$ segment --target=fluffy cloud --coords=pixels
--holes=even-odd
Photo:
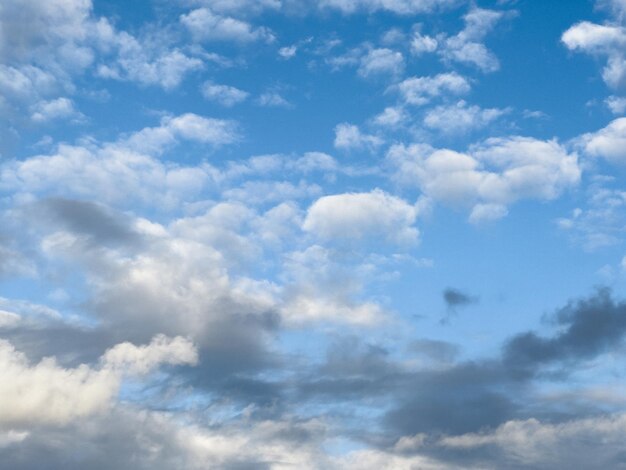
[[[626,162],[626,118],[618,118],[602,129],[596,132],[583,135],[579,140],[585,152],[591,156],[604,158],[613,163],[622,164]]]
[[[441,51],[442,57],[446,60],[468,64],[476,67],[485,72],[493,72],[499,69],[499,63],[496,57],[487,49],[485,45],[481,42],[487,34],[504,15],[504,13],[496,11],[476,8],[472,10],[464,16],[465,24],[465,28],[456,35],[448,38],[443,43]]]
[[[44,122],[55,119],[61,119],[81,116],[75,109],[72,100],[63,97],[52,100],[40,102],[31,107],[32,114],[31,119],[36,122]]]
[[[415,32],[411,40],[411,52],[415,55],[419,56],[425,53],[429,53],[433,52],[437,50],[439,44],[437,39],[427,35],[423,35],[419,32]]]
[[[83,116],[76,110],[72,96],[79,91],[77,84],[87,73],[102,78],[131,81],[145,85],[156,85],[168,90],[177,87],[188,73],[204,68],[203,60],[189,55],[173,45],[173,37],[158,31],[138,37],[117,29],[105,18],[94,17],[92,0],[53,0],[46,2],[10,0],[2,4],[0,16],[0,115],[18,129],[25,125],[24,116],[30,116],[34,122],[43,123],[56,119],[73,118],[72,123],[84,122]]]
[[[495,108],[483,109],[476,105],[468,106],[465,101],[460,101],[455,105],[446,105],[438,106],[427,111],[424,118],[424,125],[429,128],[451,135],[457,135],[480,129],[487,126],[509,111]]]
[[[472,220],[491,219],[506,214],[506,206],[518,200],[527,198],[548,200],[556,197],[566,188],[574,186],[579,182],[581,173],[576,154],[570,154],[555,141],[543,141],[522,137],[491,138],[481,144],[471,147],[467,154],[445,149],[434,149],[428,146],[417,144],[409,146],[397,145],[390,148],[387,159],[397,170],[397,178],[407,184],[417,185],[429,196],[446,203],[473,207]]]
[[[483,42],[486,36],[505,15],[505,12],[484,9],[474,8],[464,16],[465,27],[458,34],[450,36],[444,33],[432,36],[422,34],[419,26],[414,33],[411,42],[411,52],[417,56],[427,53],[437,53],[444,62],[455,62],[473,66],[485,72],[493,72],[499,69],[499,61]]]
[[[210,169],[201,167],[181,167],[175,164],[164,163],[153,157],[159,155],[179,141],[189,140],[216,146],[230,143],[237,139],[236,126],[234,122],[202,117],[194,114],[185,114],[177,117],[164,117],[158,127],[146,128],[118,141],[98,146],[81,147],[61,144],[54,155],[36,156],[26,160],[10,162],[0,170],[0,188],[4,190],[44,193],[71,194],[94,197],[109,201],[120,201],[130,197],[146,201],[159,199],[167,206],[179,197],[199,190],[210,178]]]
[[[361,76],[366,78],[383,74],[398,75],[402,73],[404,69],[404,59],[402,53],[386,48],[370,49],[361,59],[357,73]]]
[[[274,36],[269,29],[262,27],[256,28],[244,21],[231,17],[225,17],[214,13],[208,8],[200,8],[181,16],[180,20],[197,40],[204,41],[218,40],[225,41],[234,41],[243,43],[260,41],[271,42],[274,40]]]
[[[29,62],[44,68],[58,65],[75,69],[82,69],[93,61],[93,52],[83,42],[89,35],[89,21],[92,11],[92,4],[90,0],[54,0],[42,3],[35,0],[19,1],[9,0],[4,2],[0,11],[0,58],[2,62],[24,63]]]
[[[373,122],[377,125],[385,127],[394,128],[402,125],[408,118],[407,112],[401,107],[387,107],[379,114],[374,117]]]
[[[31,365],[24,354],[18,351],[7,341],[0,341],[0,370],[5,378],[0,385],[3,400],[0,404],[0,425],[27,426],[39,423],[62,424],[106,409],[119,389],[122,376],[127,373],[146,373],[161,364],[194,364],[197,360],[194,346],[183,338],[168,339],[162,336],[156,338],[148,345],[140,347],[129,344],[120,344],[106,352],[102,358],[101,367],[97,368],[82,365],[74,369],[65,369],[57,364],[54,358],[46,358],[37,364]]]
[[[623,444],[617,437],[626,430],[626,416],[619,414],[608,416],[601,416],[564,422],[555,424],[543,423],[536,419],[510,421],[503,424],[493,431],[442,438],[438,444],[448,450],[490,450],[501,455],[499,461],[501,466],[547,469],[565,469],[574,467],[585,468],[593,468],[599,465],[609,467],[621,465],[619,455],[623,450]],[[599,445],[605,450],[601,456],[596,453]]]
[[[259,106],[266,107],[289,108],[294,106],[277,91],[267,91],[259,96],[256,101]]]
[[[623,26],[610,24],[601,25],[584,21],[573,26],[563,33],[561,40],[569,50],[584,52],[597,56],[607,56],[607,63],[603,71],[603,79],[612,89],[623,89],[626,85],[626,59],[624,52],[626,45],[626,31]]]
[[[591,251],[620,243],[620,237],[621,228],[626,222],[624,216],[626,204],[626,192],[612,187],[608,179],[596,177],[592,182],[588,190],[585,204],[572,210],[568,216],[559,218],[556,222],[560,228],[570,235],[575,242],[583,246],[586,250]]]
[[[394,243],[415,243],[418,239],[419,231],[413,226],[419,214],[419,207],[408,204],[401,199],[377,189],[367,193],[349,193],[323,197],[317,200],[309,209],[303,224],[303,229],[325,239],[366,240],[370,238],[381,238]]]
[[[436,9],[444,8],[454,6],[460,2],[457,0],[323,0],[319,3],[321,8],[334,8],[346,13],[354,13],[360,10],[370,11],[385,10],[400,14],[414,14],[431,12]]]
[[[406,103],[414,105],[423,105],[436,98],[444,94],[458,95],[465,94],[470,91],[470,83],[463,77],[454,72],[428,77],[414,77],[406,79],[398,85],[398,90]]]
[[[335,127],[335,135],[334,144],[335,148],[347,150],[355,149],[358,150],[366,150],[373,151],[384,143],[381,138],[374,135],[365,134],[361,132],[358,126],[347,123],[341,123]]]
[[[624,114],[626,111],[626,97],[611,96],[605,100],[605,103],[610,110],[615,114]]]
[[[138,346],[128,342],[118,344],[104,353],[102,360],[105,368],[130,372],[134,374],[146,374],[161,364],[179,365],[186,364],[195,365],[198,361],[198,353],[194,345],[189,340],[182,337],[169,338],[163,335],[156,335],[148,345]]]
[[[201,91],[204,97],[209,100],[217,102],[222,105],[228,107],[238,104],[246,100],[249,95],[249,93],[234,87],[226,85],[215,84],[211,82],[205,82],[202,86]]]

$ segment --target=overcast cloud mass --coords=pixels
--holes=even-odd
[[[45,0],[0,1],[0,469],[241,469],[397,470],[626,468],[626,21],[625,0]]]

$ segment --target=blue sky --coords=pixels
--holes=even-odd
[[[136,0],[5,0],[0,7],[0,460],[11,468],[282,469],[625,468],[624,338],[626,334],[626,174],[626,2],[619,0],[532,1],[528,0]]]

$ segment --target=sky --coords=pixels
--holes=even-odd
[[[626,468],[626,120],[626,0],[3,0],[0,4],[0,467],[10,469],[268,469],[393,470]]]

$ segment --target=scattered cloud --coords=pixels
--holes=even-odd
[[[580,182],[581,172],[576,153],[570,153],[556,141],[544,141],[523,137],[492,138],[471,147],[468,153],[461,153],[447,149],[435,149],[425,144],[395,145],[388,151],[387,160],[395,168],[397,180],[408,185],[416,185],[426,194],[436,200],[449,204],[472,207],[472,221],[478,221],[506,215],[508,205],[522,199],[533,199],[548,200],[556,197],[568,188],[576,186]]]
[[[244,101],[248,98],[249,93],[232,86],[216,84],[210,82],[206,82],[202,85],[201,90],[202,94],[207,100],[214,101],[226,107],[231,107]]]

